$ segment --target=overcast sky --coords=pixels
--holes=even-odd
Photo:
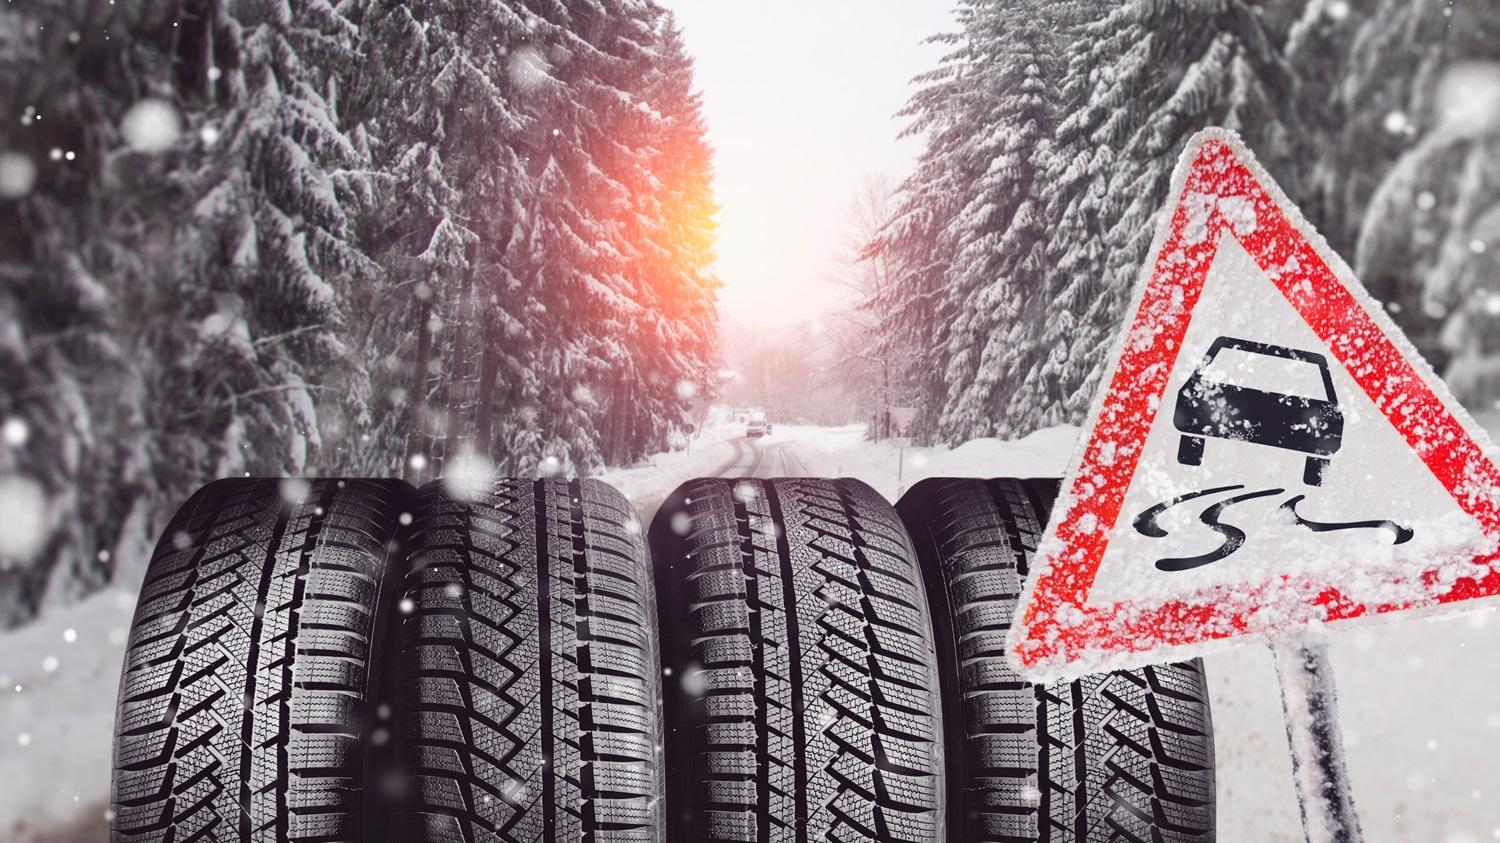
[[[892,117],[910,95],[910,78],[936,65],[941,48],[921,43],[928,35],[952,29],[951,0],[903,0],[894,3],[863,0],[770,0],[749,4],[712,0],[664,0],[675,12],[695,61],[711,141],[716,149],[716,197],[719,203],[721,306],[727,317],[749,323],[785,325],[817,316],[838,299],[838,289],[822,280],[845,247],[844,214],[866,174],[905,175],[920,147],[916,140],[896,141],[903,122]]]

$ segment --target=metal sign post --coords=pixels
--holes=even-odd
[[[898,485],[897,494],[898,499],[905,492],[904,481],[904,453],[907,448],[911,446],[911,440],[906,437],[902,436],[893,438],[891,441],[898,449],[898,468],[897,481]]]
[[[897,496],[904,494],[904,450],[911,445],[911,440],[906,435],[919,409],[915,407],[893,407],[887,407],[887,411],[898,435],[891,440],[898,448],[898,457]]]
[[[1325,638],[1313,633],[1275,640],[1271,644],[1281,689],[1284,715],[1293,765],[1293,777],[1306,839],[1310,843],[1362,843],[1362,836],[1353,800],[1338,717],[1336,691]]]

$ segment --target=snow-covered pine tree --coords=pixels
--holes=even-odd
[[[1082,410],[1080,388],[1097,362],[1080,352],[1080,340],[1087,339],[1080,327],[1103,292],[1104,266],[1109,247],[1106,238],[1114,209],[1109,200],[1117,152],[1128,136],[1130,112],[1124,99],[1138,82],[1130,79],[1118,80],[1109,65],[1132,50],[1145,49],[1131,23],[1136,12],[1128,5],[1116,5],[1103,15],[1091,2],[1053,5],[1051,23],[1065,40],[1059,111],[1044,174],[1045,226],[1048,232],[1044,288],[1038,299],[1046,308],[1045,317],[1028,327],[1040,332],[1021,367],[1021,381],[1006,407],[1007,420],[1018,432],[1074,419]],[[1144,74],[1147,68],[1132,63],[1126,66]]]
[[[198,326],[200,335],[213,339],[180,360],[204,406],[205,418],[223,427],[227,452],[217,469],[221,474],[241,470],[259,474],[302,473],[310,463],[322,462],[318,394],[337,382],[346,386],[355,361],[342,340],[342,296],[357,275],[370,273],[358,249],[332,172],[361,165],[358,152],[337,121],[339,78],[329,69],[352,65],[357,32],[327,0],[269,1],[235,6],[236,17],[224,19],[227,43],[216,74],[228,105],[211,156],[196,176],[203,196],[194,211],[204,232],[196,282],[214,301]]]
[[[1500,171],[1493,162],[1500,145],[1500,69],[1495,50],[1499,4],[1491,2],[1451,7],[1393,0],[1354,21],[1347,82],[1341,93],[1362,119],[1345,128],[1344,143],[1359,142],[1366,158],[1335,181],[1345,202],[1357,208],[1352,225],[1357,225],[1356,271],[1465,402],[1481,406],[1500,397],[1500,299],[1496,298],[1491,247],[1500,245]]]
[[[1004,412],[1023,379],[1043,318],[1044,249],[1050,236],[1044,225],[1041,176],[1050,150],[1056,69],[1053,57],[1059,46],[1046,22],[1044,7],[977,3],[967,22],[967,37],[974,48],[969,60],[978,65],[980,90],[967,107],[980,109],[973,119],[987,129],[970,137],[959,158],[984,166],[944,236],[954,243],[954,258],[945,275],[942,292],[958,315],[947,343],[947,397],[939,424],[939,434],[948,440],[1010,432]]]
[[[420,429],[410,448],[438,472],[446,455],[475,451],[506,471],[559,470],[588,470],[661,448],[683,415],[676,384],[686,376],[706,383],[712,344],[712,286],[704,283],[711,254],[698,226],[709,224],[708,157],[691,89],[691,68],[664,11],[655,5],[582,2],[522,4],[495,11],[487,4],[454,1],[408,5],[374,4],[366,18],[372,37],[368,92],[360,96],[388,203],[370,209],[372,250],[386,244],[380,262],[401,271],[429,301],[383,327],[367,358],[413,360],[412,387],[373,391],[410,400],[405,409],[389,404],[376,430]],[[666,222],[669,209],[697,202],[704,220]],[[669,298],[679,300],[692,319],[665,315]],[[657,287],[681,284],[683,296],[660,296]],[[423,72],[439,74],[436,90],[429,90]]]
[[[711,153],[705,142],[700,100],[694,90],[692,64],[671,14],[657,9],[615,36],[609,81],[628,98],[629,107],[611,111],[612,136],[629,140],[630,154],[613,156],[612,169],[627,189],[618,228],[624,239],[625,272],[637,304],[623,348],[610,350],[627,357],[630,365],[619,367],[606,397],[605,413],[610,423],[604,446],[607,462],[620,465],[638,459],[687,428],[699,394],[712,388],[717,333],[712,294],[718,283],[712,274],[714,205],[711,193]]]
[[[361,317],[370,323],[362,355],[376,375],[367,432],[376,442],[366,469],[404,472],[417,481],[440,473],[444,456],[466,451],[490,453],[495,404],[494,383],[499,378],[514,382],[526,364],[527,338],[502,332],[526,306],[504,259],[529,176],[517,150],[517,139],[527,124],[519,103],[527,88],[546,83],[537,31],[541,21],[523,6],[464,0],[425,0],[412,3],[373,2],[363,15],[367,43],[354,117],[366,126],[375,161],[375,200],[366,210],[365,247],[386,272],[389,280],[371,291]]]
[[[644,271],[652,280],[653,302],[645,311],[651,317],[639,341],[644,348],[657,354],[659,381],[651,386],[663,410],[649,415],[650,425],[634,442],[637,456],[701,423],[703,411],[717,386],[720,354],[716,292],[721,284],[714,273],[717,205],[712,193],[713,165],[692,61],[675,19],[669,13],[662,18],[653,36],[655,63],[661,70],[644,94],[660,118],[660,131],[653,152],[652,173],[656,196],[656,216],[650,233],[656,247],[647,251]]]
[[[1065,106],[1073,111],[1059,126],[1048,214],[1054,250],[1046,300],[1061,303],[1060,316],[1042,345],[1049,353],[1033,367],[1023,401],[1013,404],[1007,414],[1016,430],[1025,431],[1059,419],[1077,421],[1088,408],[1149,245],[1177,155],[1191,132],[1212,124],[1238,129],[1274,171],[1289,147],[1288,102],[1294,87],[1292,74],[1254,3],[1236,0],[1212,4],[1172,2],[1129,2],[1120,7],[1096,7],[1095,18],[1077,27],[1065,90],[1078,100]]]
[[[64,596],[96,586],[108,577],[122,532],[147,494],[134,453],[141,439],[127,432],[141,410],[140,376],[120,338],[122,310],[133,298],[132,282],[151,284],[144,258],[127,238],[142,235],[137,204],[124,200],[112,216],[100,208],[112,191],[102,183],[126,85],[138,84],[165,65],[158,42],[144,43],[136,51],[104,50],[102,34],[85,27],[85,3],[55,1],[0,8],[0,76],[6,80],[4,112],[13,116],[0,124],[0,145],[12,167],[23,166],[27,184],[10,184],[0,205],[0,353],[0,418],[9,434],[0,445],[0,506],[7,514],[8,541],[0,552],[0,630],[31,618],[50,589]],[[111,59],[107,70],[80,61],[85,54]],[[149,28],[148,14],[129,14],[131,27]],[[77,43],[67,40],[72,31],[81,31]]]
[[[24,119],[0,126],[0,148],[35,165],[36,183],[0,199],[20,224],[0,230],[0,419],[10,423],[0,457],[0,481],[25,480],[38,503],[44,545],[24,567],[0,562],[0,587],[15,599],[0,608],[0,626],[26,617],[49,588],[64,594],[101,584],[122,557],[143,556],[162,519],[196,486],[223,473],[398,473],[411,454],[433,459],[472,449],[507,471],[583,468],[661,448],[686,417],[678,381],[707,385],[714,360],[709,161],[687,58],[665,12],[653,3],[439,0],[408,4],[368,0],[187,0],[165,5],[47,0],[0,10],[0,61]]]
[[[591,221],[597,242],[587,262],[580,264],[573,301],[580,329],[578,365],[566,376],[573,384],[574,401],[596,428],[598,454],[583,469],[632,460],[631,439],[640,417],[662,409],[648,406],[653,392],[649,379],[658,376],[644,328],[653,319],[647,308],[654,303],[645,259],[653,244],[648,232],[660,215],[659,201],[651,183],[651,149],[659,141],[660,117],[642,94],[654,74],[655,31],[662,10],[613,0],[574,0],[569,6],[586,47],[570,64],[568,113],[575,128],[577,153],[562,158],[577,203]]]
[[[962,159],[972,137],[986,130],[968,101],[979,88],[984,68],[971,59],[976,48],[969,36],[969,22],[975,12],[969,4],[958,8],[958,30],[933,36],[930,41],[947,48],[938,67],[914,79],[917,89],[899,115],[909,120],[901,136],[924,136],[926,145],[911,174],[899,185],[892,212],[860,254],[862,259],[885,261],[893,281],[869,305],[887,315],[877,353],[904,361],[909,391],[896,400],[919,408],[910,433],[918,442],[929,443],[938,439],[938,423],[949,393],[947,349],[959,303],[944,288],[946,273],[955,256],[955,242],[944,236],[986,163]]]
[[[37,463],[60,527],[11,594],[34,608],[37,580],[49,578],[62,596],[97,586],[120,564],[141,565],[150,539],[174,506],[206,478],[247,470],[271,474],[299,470],[318,455],[319,431],[313,403],[322,378],[346,359],[336,335],[340,320],[335,287],[358,259],[345,242],[345,221],[327,171],[349,160],[349,148],[331,118],[337,87],[318,67],[351,44],[352,33],[327,3],[244,4],[231,11],[221,0],[188,0],[170,7],[124,6],[54,0],[32,8],[27,25],[5,28],[6,37],[41,39],[9,74],[34,111],[3,143],[48,163],[33,190],[17,200],[24,234],[4,248],[5,278],[27,282],[12,289],[10,323],[23,368],[52,382],[48,388],[5,390],[18,404],[3,411],[36,422],[17,463]]]

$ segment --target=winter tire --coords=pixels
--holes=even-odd
[[[395,734],[401,766],[410,775],[397,838],[404,841],[650,841],[662,838],[664,776],[655,595],[638,519],[620,493],[596,481],[497,480],[480,499],[468,503],[450,496],[439,482],[424,487],[413,515],[409,564],[399,609],[405,614],[394,637],[402,687],[397,693]]]
[[[372,697],[381,680],[370,642],[379,639],[390,593],[387,558],[399,554],[394,535],[409,487],[399,482],[232,479],[212,483],[193,496],[172,519],[149,564],[126,652],[116,727],[112,793],[113,841],[361,841],[366,839],[364,784],[375,754],[365,739],[374,734]]]
[[[1214,754],[1207,692],[1200,661],[1088,677],[1075,682],[1033,686],[1021,680],[1009,666],[1003,650],[1015,605],[1058,487],[1057,480],[981,480],[933,479],[917,484],[896,505],[915,543],[934,610],[947,731],[949,839],[971,841],[1045,841],[1055,843],[1210,841],[1214,839]]]
[[[944,823],[942,737],[930,616],[909,540],[889,504],[863,483],[850,480],[748,480],[702,479],[681,486],[658,512],[650,533],[663,590],[669,759],[674,839],[681,841],[841,840],[928,841],[940,838]]]

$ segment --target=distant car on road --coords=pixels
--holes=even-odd
[[[753,419],[747,422],[746,431],[746,436],[752,438],[758,438],[770,434],[770,425],[764,419]]]
[[[1321,354],[1220,335],[1179,392],[1173,419],[1176,429],[1183,434],[1179,443],[1178,462],[1184,465],[1201,465],[1206,436],[1290,449],[1307,454],[1302,480],[1308,485],[1320,486],[1330,458],[1340,447],[1344,422],[1325,358]],[[1253,356],[1291,361],[1296,366],[1315,366],[1321,382],[1321,396],[1266,390],[1235,382],[1232,378],[1245,372],[1222,364],[1225,351],[1243,352],[1240,359],[1246,364],[1255,362]]]

